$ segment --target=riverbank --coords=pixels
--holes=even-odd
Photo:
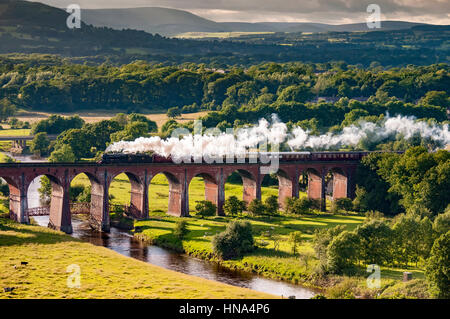
[[[210,298],[277,298],[272,295],[261,293],[175,272],[127,257],[121,255],[108,249],[83,242],[65,234],[42,227],[29,225],[22,225],[0,217],[0,266],[2,270],[0,274],[0,298],[136,298],[193,298],[197,299]],[[81,274],[81,288],[68,288],[67,279],[73,273],[66,273],[67,268],[71,265],[79,265]],[[7,293],[4,288],[15,288]]]
[[[211,242],[214,235],[224,230],[230,218],[224,217],[212,217],[204,219],[200,219],[193,217],[185,219],[188,225],[189,232],[181,242],[172,233],[176,222],[179,218],[153,213],[150,219],[135,222],[135,237],[151,244],[181,252],[191,256],[217,263],[229,269],[254,273],[265,277],[289,282],[312,288],[318,288],[329,297],[336,298],[343,298],[346,294],[354,297],[369,298],[381,297],[386,298],[399,297],[428,298],[422,269],[408,269],[416,279],[406,283],[401,282],[404,269],[383,267],[381,271],[381,288],[373,289],[367,288],[366,282],[368,274],[361,268],[358,274],[351,277],[332,275],[320,275],[318,271],[318,262],[311,241],[315,229],[333,227],[337,225],[344,225],[348,230],[352,230],[364,221],[364,217],[353,215],[342,215],[320,214],[300,217],[280,216],[269,218],[244,218],[252,223],[253,231],[258,247],[254,252],[238,259],[223,261],[219,260],[213,252]],[[298,249],[298,254],[294,256],[291,251],[291,244],[287,239],[291,231],[302,231],[302,242]],[[279,236],[277,251],[275,251],[273,237]]]

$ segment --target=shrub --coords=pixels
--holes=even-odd
[[[217,206],[213,203],[211,201],[203,200],[201,201],[196,201],[196,203],[197,203],[195,207],[196,211],[196,215],[202,216],[200,217],[203,218],[207,216],[213,216],[215,215],[217,210]]]
[[[338,213],[342,210],[347,212],[352,210],[353,208],[353,203],[351,199],[347,198],[339,198],[332,201],[331,210],[334,213]]]
[[[233,216],[240,215],[246,208],[246,204],[245,202],[240,200],[235,196],[231,196],[226,200],[225,201],[223,206],[224,212],[228,215]]]
[[[278,197],[274,195],[270,195],[265,201],[265,205],[267,214],[271,215],[275,215],[278,213],[279,205],[278,201]]]
[[[345,230],[345,226],[340,225],[335,227],[326,229],[316,229],[313,238],[313,245],[316,256],[319,260],[322,270],[326,270],[327,266],[327,249],[331,241],[341,233]]]
[[[359,253],[360,243],[358,235],[353,232],[344,231],[331,241],[327,249],[327,266],[328,270],[334,273],[338,274],[345,273],[354,268],[354,264],[358,258]]]
[[[178,220],[176,223],[173,233],[179,240],[183,239],[187,234],[189,232],[187,228],[187,222],[184,220]]]
[[[214,236],[212,241],[213,251],[221,258],[225,260],[228,259],[239,257],[246,253],[250,252],[254,250],[254,242],[251,225],[249,222],[237,221],[231,221],[227,226],[225,231]]]
[[[292,214],[300,215],[303,214],[307,214],[311,212],[311,208],[313,208],[316,204],[313,200],[305,198],[287,198],[286,201],[286,212]]]
[[[248,206],[248,210],[252,216],[260,216],[264,215],[266,208],[262,201],[258,199],[254,199]]]

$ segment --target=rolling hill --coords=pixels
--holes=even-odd
[[[186,11],[181,10],[157,7],[143,7],[139,8],[111,9],[86,9],[82,11],[82,20],[88,24],[100,27],[109,27],[115,29],[131,29],[142,30],[151,33],[157,33],[166,36],[173,36],[188,32],[326,32],[333,31],[337,32],[370,31],[365,23],[359,23],[338,25],[334,25],[319,23],[298,23],[294,22],[290,23],[266,22],[255,23],[235,22],[216,22],[201,17]],[[383,21],[381,31],[408,29],[419,24],[401,21]]]

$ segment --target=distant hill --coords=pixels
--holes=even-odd
[[[306,24],[284,23],[218,23],[178,10],[157,9],[149,8],[153,15],[141,8],[130,10],[135,16],[125,14],[122,19],[119,14],[124,14],[122,10],[115,11],[116,28],[104,26],[93,26],[91,21],[82,24],[81,29],[69,29],[65,23],[69,14],[64,10],[39,3],[17,0],[0,0],[0,54],[11,53],[26,53],[57,54],[82,63],[114,63],[119,64],[139,60],[170,64],[189,62],[210,64],[218,69],[231,65],[252,65],[263,62],[288,62],[292,61],[315,62],[345,61],[350,64],[370,65],[373,60],[383,65],[426,64],[442,62],[448,62],[448,48],[447,41],[450,30],[450,26],[417,25],[406,29],[413,24],[401,22],[384,22],[381,26],[402,29],[371,32],[338,32],[347,29],[364,31],[366,26],[362,24],[339,26],[312,23]],[[161,30],[173,32],[217,32],[235,30],[266,32],[272,30],[277,32],[263,36],[250,34],[238,38],[220,39],[213,41],[209,38],[200,40],[169,38],[159,35]],[[131,28],[144,29],[150,22],[155,24],[148,32]],[[110,14],[105,11],[102,20],[106,24],[109,20]],[[88,16],[83,10],[82,16],[85,20]],[[312,34],[304,34],[299,28]],[[141,17],[137,18],[139,12]]]
[[[131,29],[142,30],[151,33],[157,33],[167,36],[173,36],[188,32],[319,32],[338,31],[342,32],[363,31],[370,31],[367,27],[366,23],[359,23],[338,25],[334,25],[318,23],[290,23],[264,22],[256,23],[234,22],[225,22],[219,23],[198,16],[189,12],[181,10],[157,7],[143,7],[141,8],[109,9],[86,9],[82,11],[82,20],[88,24],[101,27],[104,26],[116,29]],[[381,30],[397,30],[410,28],[420,24],[400,21],[383,21]]]
[[[105,26],[117,29],[129,29],[142,30],[151,33],[158,33],[162,35],[172,35],[184,32],[218,32],[221,28],[219,24],[211,20],[205,19],[186,11],[174,9],[155,7],[146,7],[142,8],[114,9],[86,9],[82,10],[82,20],[88,24],[101,27]]]

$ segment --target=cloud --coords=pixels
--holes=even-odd
[[[269,0],[188,0],[131,0],[127,1],[119,0],[42,0],[40,1],[58,7],[65,7],[69,4],[76,2],[83,8],[114,8],[154,6],[183,9],[216,21],[244,21],[248,22],[267,21],[303,21],[329,23],[356,22],[364,22],[367,16],[366,9],[369,4],[374,3],[379,4],[384,19],[393,20],[402,20],[422,22],[437,24],[450,24],[450,1],[446,0],[318,0],[314,1],[306,0],[283,0],[279,1]]]

